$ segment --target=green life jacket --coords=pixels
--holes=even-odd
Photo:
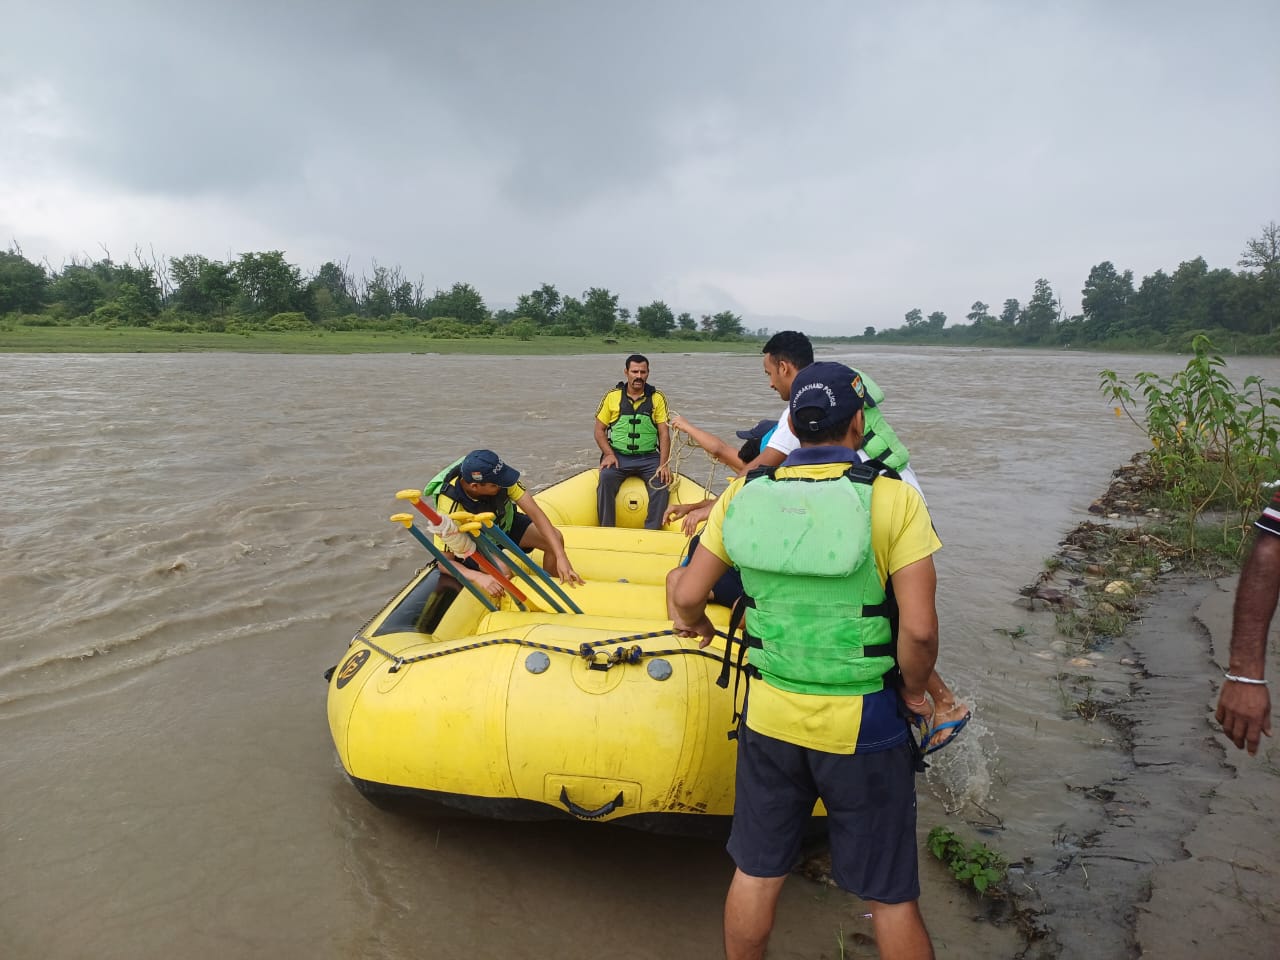
[[[608,438],[611,446],[617,453],[632,456],[651,454],[659,449],[659,441],[657,426],[653,419],[653,399],[656,389],[646,383],[644,387],[644,395],[637,405],[628,395],[625,381],[620,381],[616,388],[620,393],[620,417],[610,425]]]
[[[438,507],[438,499],[441,494],[449,497],[460,507],[465,508],[474,513],[493,512],[495,516],[495,521],[506,533],[511,531],[515,515],[515,506],[508,496],[505,488],[500,488],[493,497],[475,498],[465,492],[458,481],[460,477],[460,468],[465,456],[459,458],[436,474],[424,487],[422,493],[423,499],[431,499]]]
[[[871,541],[871,493],[877,470],[864,464],[854,464],[843,476],[825,480],[763,477],[745,484],[727,508],[723,531],[725,551],[741,572],[744,589],[756,604],[745,613],[751,643],[750,664],[770,686],[795,693],[841,696],[866,695],[883,690],[885,677],[895,666],[893,651],[895,612],[892,599],[880,582]]]
[[[864,406],[865,431],[862,448],[869,457],[882,463],[896,471],[900,471],[909,464],[909,451],[889,425],[880,409],[880,405],[884,400],[884,394],[881,388],[864,373],[859,372],[869,403]]]

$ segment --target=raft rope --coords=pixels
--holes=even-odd
[[[587,661],[590,669],[606,671],[618,664],[637,664],[644,659],[662,656],[697,655],[719,660],[722,655],[702,648],[675,648],[663,650],[645,651],[637,643],[629,647],[620,645],[603,660],[597,659],[601,652],[597,648],[616,643],[625,644],[634,641],[674,635],[674,631],[670,629],[581,643],[577,649],[512,637],[493,638],[407,658],[393,654],[358,633],[352,640],[364,644],[394,663],[388,672],[395,673],[403,666],[494,645],[515,645],[580,657]],[[726,640],[731,646],[735,639],[717,630],[716,635]]]
[[[673,437],[669,452],[668,459],[661,465],[669,467],[673,480],[669,485],[658,481],[656,473],[649,481],[649,487],[654,490],[661,489],[665,486],[674,486],[675,479],[679,476],[684,459],[692,451],[702,451],[710,462],[710,467],[707,480],[703,485],[705,490],[712,492],[718,470],[722,463],[694,441],[692,437],[682,431],[674,431],[679,437]]]

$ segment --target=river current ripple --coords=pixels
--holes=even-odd
[[[12,958],[548,956],[597,957],[604,918],[632,956],[697,957],[715,948],[728,861],[718,845],[585,827],[397,819],[370,807],[344,779],[328,737],[323,675],[360,624],[422,564],[417,547],[389,520],[395,490],[422,484],[441,465],[476,445],[495,448],[537,488],[595,462],[590,423],[601,394],[619,378],[623,357],[273,356],[225,354],[0,356],[0,598],[0,727],[4,792],[0,805],[0,933]],[[997,845],[1051,856],[1055,826],[1090,800],[1063,789],[1064,780],[1097,782],[1116,761],[1116,747],[1063,708],[1043,635],[1020,647],[1004,635],[1026,621],[1016,595],[1144,438],[1097,393],[1098,369],[1174,371],[1183,359],[1038,352],[880,349],[825,356],[862,365],[887,392],[886,415],[909,446],[940,535],[941,671],[976,711],[962,739],[942,753],[921,792],[921,830],[957,811],[989,810],[1005,823]],[[753,355],[654,355],[653,378],[677,412],[722,436],[781,410]],[[778,941],[792,956],[819,956],[849,908],[846,898],[789,889]],[[1230,371],[1278,380],[1276,361],[1240,360]],[[682,466],[696,481],[708,479],[710,463],[692,454]]]

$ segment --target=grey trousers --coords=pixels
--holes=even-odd
[[[647,455],[632,456],[617,454],[618,467],[600,468],[597,500],[599,524],[602,528],[616,526],[616,497],[624,479],[630,476],[641,476],[647,483],[656,473],[661,464],[659,454],[655,452]],[[656,490],[648,486],[648,506],[645,524],[646,529],[662,529],[669,500],[669,491],[666,487]]]

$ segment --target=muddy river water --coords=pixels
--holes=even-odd
[[[595,462],[590,424],[600,395],[618,379],[623,357],[271,356],[227,354],[0,356],[0,956],[26,958],[429,957],[703,957],[719,955],[719,913],[731,866],[720,845],[579,824],[537,825],[397,817],[369,806],[344,777],[327,734],[324,673],[362,622],[421,565],[420,549],[389,521],[395,490],[421,483],[471,446],[492,446],[538,488]],[[887,393],[886,415],[909,446],[940,534],[941,671],[974,709],[975,721],[921,783],[920,828],[967,819],[1002,824],[992,844],[1049,864],[1059,825],[1096,801],[1062,785],[1105,775],[1119,748],[1064,706],[1052,663],[1009,641],[1027,614],[1012,601],[1143,438],[1096,390],[1099,369],[1176,371],[1186,358],[999,351],[879,350],[856,355]],[[781,410],[753,355],[654,355],[652,377],[676,411],[722,436]],[[772,957],[838,956],[835,938],[861,912],[856,900],[797,878],[786,888]],[[1280,362],[1243,358],[1229,372],[1280,382]],[[984,957],[988,948],[953,939],[944,955]],[[709,462],[690,454],[682,466],[697,481],[708,477]]]

